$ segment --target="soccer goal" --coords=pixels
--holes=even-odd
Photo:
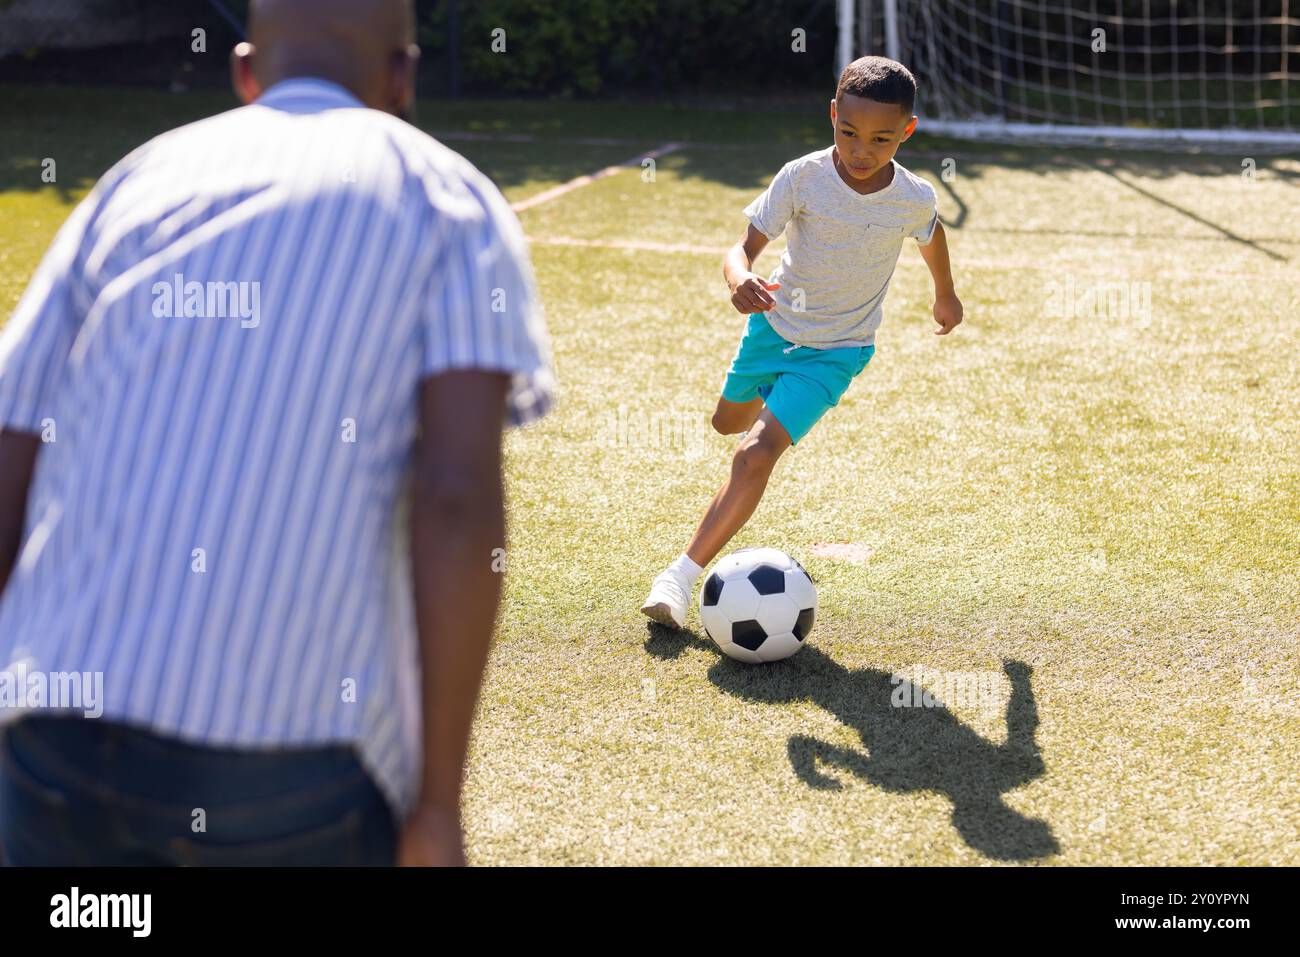
[[[919,106],[927,131],[968,138],[1235,149],[1246,145],[1272,152],[1300,149],[1300,0],[839,0],[840,57],[882,53],[910,65],[922,85]]]

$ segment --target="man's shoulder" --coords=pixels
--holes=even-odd
[[[483,175],[469,160],[425,131],[401,118],[373,110],[364,110],[366,121],[374,124],[376,131],[387,137],[394,148],[400,151],[408,161],[412,171],[417,173],[432,172],[444,175],[476,179]]]
[[[128,172],[147,163],[174,154],[192,161],[195,156],[207,156],[205,142],[213,142],[228,134],[232,119],[248,107],[238,107],[184,124],[165,131],[144,142],[125,155],[105,174],[106,178],[116,173]]]
[[[419,180],[435,205],[468,203],[490,214],[498,214],[509,208],[495,183],[468,159],[429,134],[403,119],[387,114],[371,110],[368,118],[385,137],[409,177]]]
[[[323,110],[311,115],[336,128],[325,137],[358,146],[368,138],[382,138],[390,148],[398,152],[412,173],[432,172],[447,176],[476,180],[484,176],[470,161],[406,120],[378,110],[357,107]],[[288,114],[253,103],[207,117],[162,133],[138,148],[135,153],[143,156],[164,152],[192,150],[204,140],[232,142],[252,136],[260,125],[266,124],[266,133],[272,135],[271,126],[288,117],[301,118],[303,114]],[[282,135],[291,136],[292,127],[285,126]]]
[[[313,115],[327,125],[323,134],[318,130],[314,135],[338,146],[330,158],[330,162],[372,161],[381,156],[408,181],[407,188],[418,188],[436,205],[452,209],[464,205],[490,209],[504,202],[492,181],[466,158],[408,121],[378,110],[357,107],[325,110]],[[123,164],[163,160],[172,155],[190,156],[201,155],[205,141],[215,149],[238,140],[257,139],[264,143],[297,135],[293,126],[279,124],[288,114],[252,103],[163,133],[123,160]]]

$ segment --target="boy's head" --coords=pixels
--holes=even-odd
[[[854,179],[867,179],[890,162],[901,144],[912,135],[918,119],[913,113],[917,83],[910,71],[900,63],[884,57],[868,56],[853,61],[842,72],[830,110],[836,148],[842,164]]]

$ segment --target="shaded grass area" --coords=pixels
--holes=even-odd
[[[650,183],[631,169],[522,213],[553,338],[563,398],[552,416],[507,438],[512,526],[506,600],[470,764],[467,816],[472,858],[481,863],[907,863],[1228,864],[1300,862],[1300,606],[1296,557],[1300,538],[1296,263],[1300,237],[1294,218],[1300,167],[1294,158],[1261,159],[1252,183],[1235,157],[984,148],[916,138],[899,159],[938,185],[968,322],[946,339],[931,335],[928,276],[914,248],[904,249],[873,360],[843,400],[779,466],[756,517],[729,548],[769,544],[793,552],[817,578],[821,606],[810,646],[788,662],[754,669],[719,658],[692,615],[684,634],[649,626],[636,612],[652,575],[680,551],[727,467],[736,440],[710,434],[708,419],[744,320],[727,305],[717,253],[549,244],[553,238],[724,247],[742,231],[744,207],[787,159],[825,145],[820,103],[802,113],[629,107],[618,104],[431,103],[420,112],[427,129],[540,136],[542,143],[448,140],[518,199],[670,140],[713,144],[663,156]],[[230,105],[229,98],[23,90],[0,102],[0,126],[19,131],[0,151],[0,315],[10,310],[71,203],[120,155],[160,130]],[[997,701],[935,709],[892,708],[893,676],[913,666],[994,676]],[[815,545],[861,544],[861,564],[817,557]],[[59,160],[59,184],[32,182],[44,156]]]

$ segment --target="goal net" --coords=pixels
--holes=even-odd
[[[919,106],[929,131],[968,137],[1076,142],[1109,141],[1149,145],[1180,144],[1229,148],[1249,144],[1284,151],[1300,147],[1300,0],[858,0],[854,37],[859,52],[891,55],[912,67],[922,87]]]

